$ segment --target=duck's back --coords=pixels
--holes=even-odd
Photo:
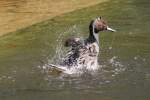
[[[79,58],[77,58],[77,66],[81,66],[85,68],[94,70],[97,69],[98,65],[98,59],[97,61],[99,52],[99,47],[97,43],[91,43],[86,45],[84,46],[86,47],[79,49]]]
[[[87,43],[83,45],[80,45],[77,47],[72,48],[71,50],[67,55],[67,57],[66,57],[64,62],[66,62],[64,63],[70,67],[73,66],[76,66],[78,68],[84,68],[92,70],[94,70],[98,68],[98,64],[97,59],[99,51],[99,47],[97,43],[96,42],[94,43]]]

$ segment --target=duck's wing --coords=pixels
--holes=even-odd
[[[66,46],[64,47],[78,47],[78,46],[83,44],[83,41],[79,38],[70,38],[66,40],[64,45]]]

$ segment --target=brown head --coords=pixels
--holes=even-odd
[[[93,28],[95,33],[99,33],[97,32],[107,30],[113,32],[117,31],[113,29],[108,26],[107,22],[100,17],[96,18],[95,20],[91,21],[91,25],[92,27],[90,28]]]
[[[96,42],[99,43],[99,36],[98,35],[99,31],[103,31],[107,30],[113,32],[117,31],[113,29],[108,26],[106,21],[104,20],[100,17],[96,18],[96,19],[91,21],[90,26],[89,24],[90,35],[88,39],[90,42],[98,41]]]

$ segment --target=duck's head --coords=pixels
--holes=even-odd
[[[100,17],[96,18],[96,19],[91,21],[90,26],[89,24],[90,36],[89,37],[91,41],[92,41],[96,40],[99,44],[99,38],[98,34],[100,31],[104,31],[107,30],[112,32],[116,32],[117,31],[113,29],[108,26],[107,22]]]
[[[91,28],[92,29],[94,33],[98,33],[99,31],[103,31],[107,30],[112,32],[116,32],[117,31],[113,29],[108,26],[107,22],[100,17],[99,17],[94,20],[92,20],[89,28]]]

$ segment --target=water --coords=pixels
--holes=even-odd
[[[38,100],[46,100],[53,99],[58,100],[62,99],[67,100],[73,99],[74,100],[78,99],[81,100],[101,100],[149,100],[150,88],[150,70],[149,66],[150,62],[150,45],[149,34],[150,30],[149,27],[150,23],[148,21],[150,17],[149,4],[150,4],[149,0],[118,0],[114,1],[105,3],[59,16],[54,18],[18,31],[0,38],[0,83],[0,99],[5,100],[31,100],[29,99]],[[76,75],[71,76],[64,74],[60,75],[57,71],[52,73],[48,70],[44,70],[38,67],[53,62],[57,62],[58,58],[61,58],[67,50],[62,45],[65,39],[71,36],[77,37],[81,35],[82,37],[86,37],[88,32],[87,28],[90,20],[100,15],[108,21],[110,25],[118,31],[115,33],[104,32],[100,33],[100,48],[101,46],[99,61],[102,68],[97,71],[96,73],[86,72],[84,74],[76,76]]]

